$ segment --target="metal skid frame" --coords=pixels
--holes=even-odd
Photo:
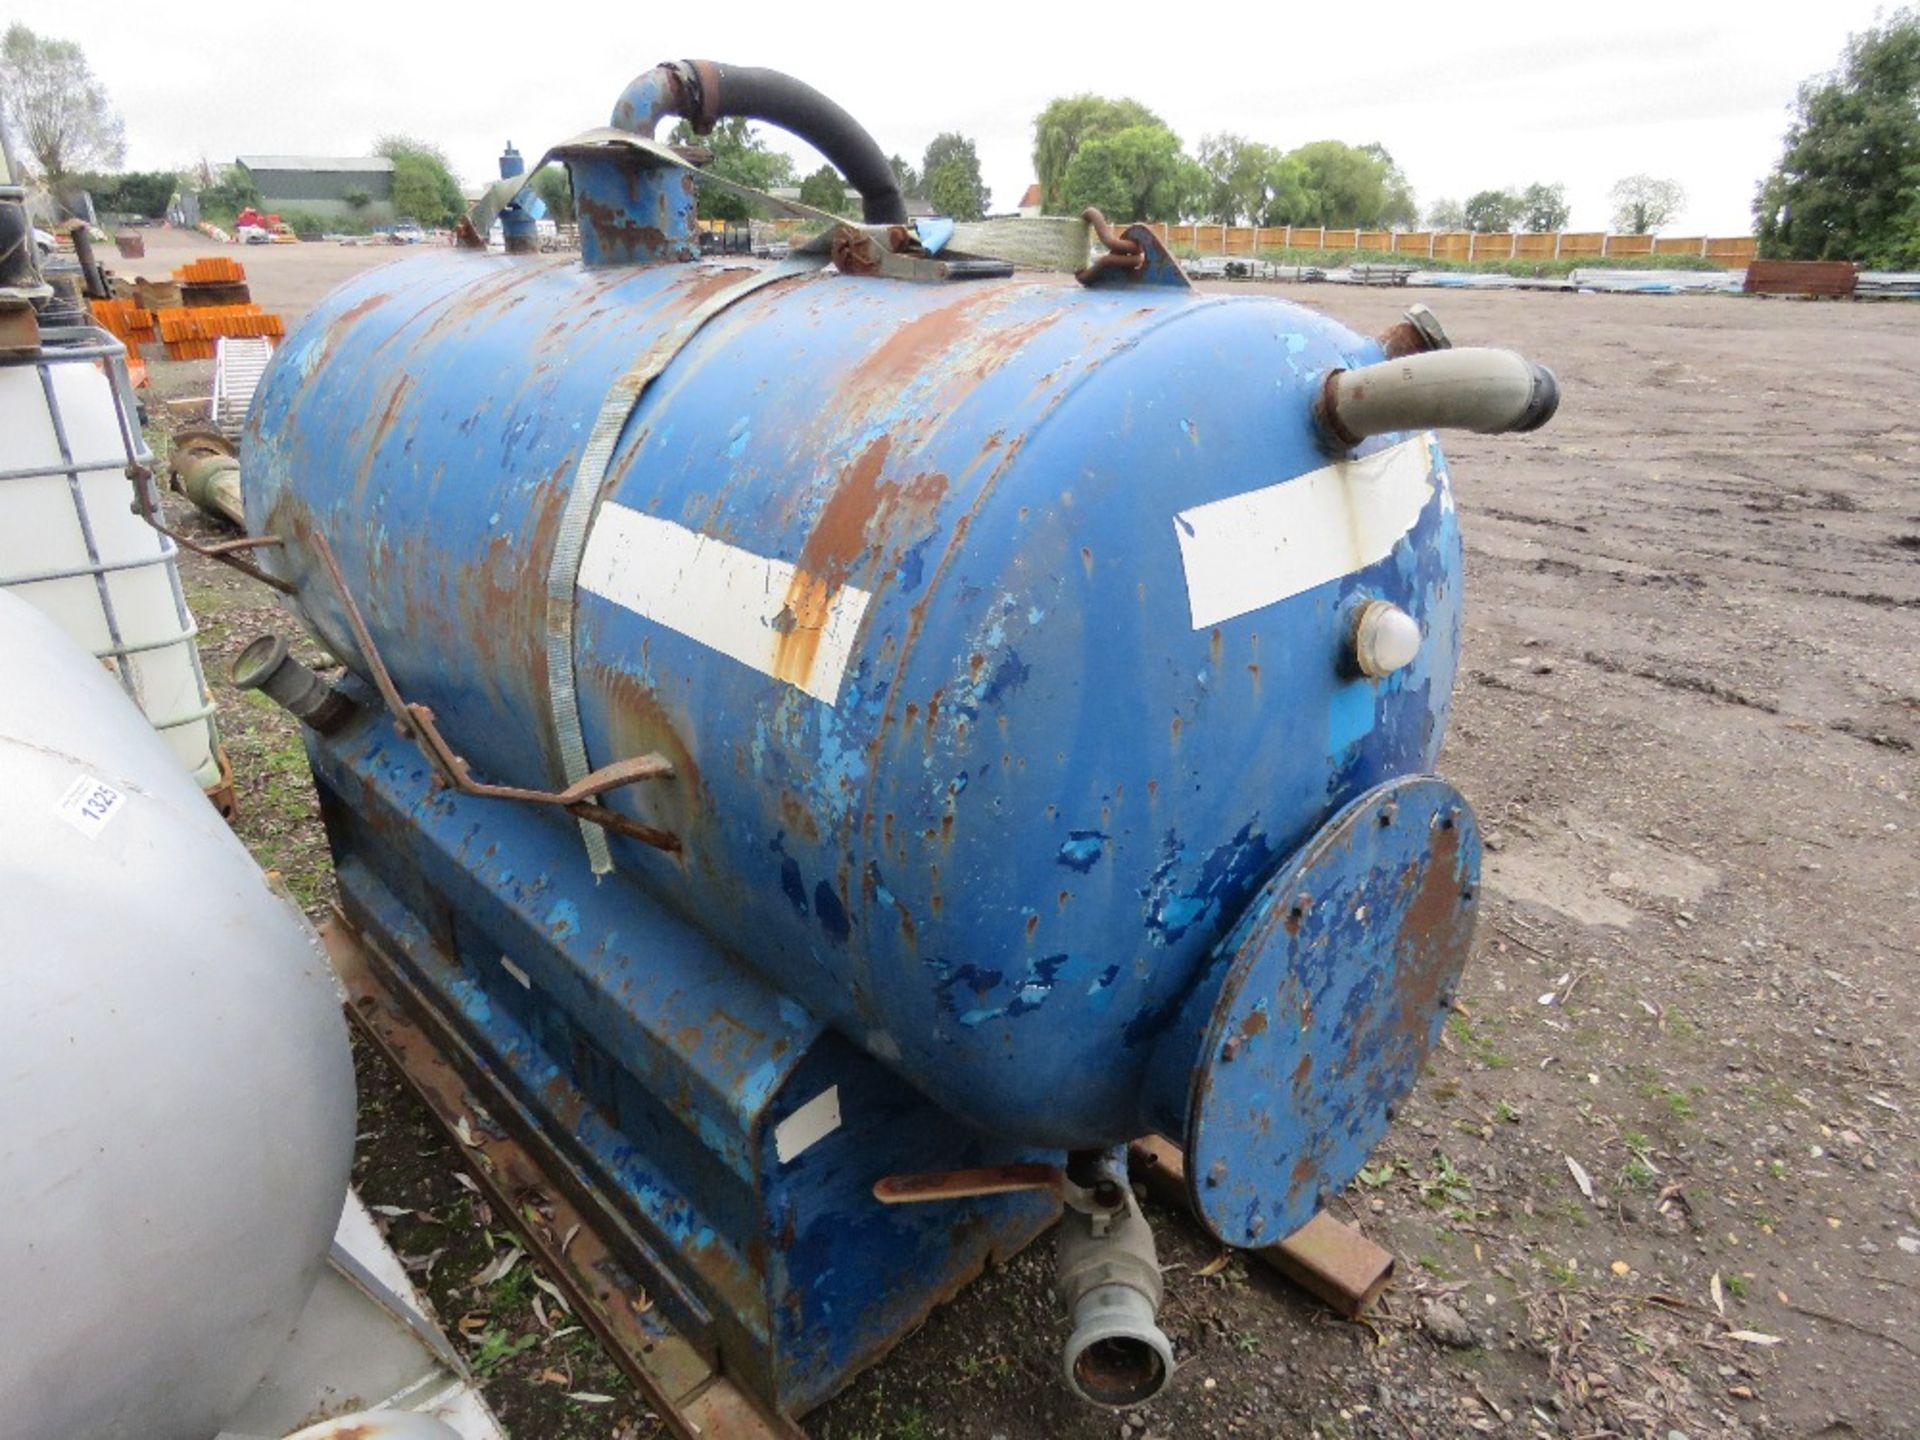
[[[1059,1162],[1060,1156],[981,1135],[952,1118],[621,876],[589,884],[570,816],[437,787],[422,754],[369,705],[353,725],[307,743],[339,881],[342,908],[329,939],[359,1026],[394,1060],[445,1123],[481,1137],[501,1210],[528,1231],[529,1247],[573,1283],[581,1313],[665,1414],[731,1416],[721,1429],[697,1418],[676,1434],[792,1435],[791,1421],[831,1395],[988,1266],[1018,1251],[1055,1221],[1059,1202],[1049,1193],[1020,1193],[906,1206],[880,1205],[874,1183],[903,1170]],[[531,1185],[577,1214],[584,1229],[564,1251],[531,1225],[520,1202]]]

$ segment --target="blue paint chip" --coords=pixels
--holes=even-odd
[[[930,534],[903,553],[896,569],[897,584],[902,593],[911,594],[918,590],[923,581],[926,551],[933,538]]]
[[[1058,864],[1081,873],[1087,873],[1099,859],[1109,837],[1101,832],[1090,830],[1075,830],[1070,833],[1070,838],[1060,846],[1056,859]]]
[[[816,887],[814,895],[814,906],[821,925],[835,941],[845,942],[850,934],[850,920],[836,890],[823,879]]]
[[[579,932],[579,919],[577,907],[565,899],[556,902],[545,917],[544,923],[553,940],[563,942],[571,938]]]
[[[1023,662],[1016,651],[1008,649],[980,696],[981,702],[987,705],[996,705],[1027,682],[1031,674],[1030,666]]]
[[[1328,753],[1330,757],[1340,757],[1371,733],[1375,726],[1376,712],[1374,687],[1366,681],[1356,681],[1337,690],[1333,695],[1328,714]]]

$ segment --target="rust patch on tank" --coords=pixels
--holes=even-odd
[[[581,691],[598,691],[608,699],[608,718],[604,739],[608,754],[592,757],[603,762],[658,752],[674,765],[673,777],[612,793],[604,803],[634,814],[644,823],[667,828],[686,841],[704,809],[704,788],[697,756],[653,690],[626,671],[603,665],[583,665],[578,680]]]
[[[781,816],[787,828],[801,835],[810,842],[817,842],[819,838],[818,824],[811,812],[792,793],[783,793],[780,799]]]
[[[835,587],[826,579],[797,569],[788,587],[782,608],[773,621],[777,637],[774,658],[775,677],[804,690],[809,684],[821,641],[827,626]]]
[[[1430,853],[1419,874],[1419,887],[1402,920],[1395,947],[1403,962],[1397,979],[1400,998],[1399,1025],[1418,1053],[1424,1050],[1431,1018],[1463,966],[1471,935],[1472,915],[1463,902],[1461,881],[1457,878],[1460,826],[1445,819],[1433,826]]]

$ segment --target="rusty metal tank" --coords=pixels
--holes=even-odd
[[[1129,230],[1085,279],[898,261],[906,229],[850,229],[815,257],[697,259],[693,171],[643,137],[713,73],[636,81],[621,123],[559,150],[580,200],[584,258],[429,252],[350,280],[287,336],[254,400],[242,453],[245,512],[298,613],[350,666],[363,720],[310,742],[349,912],[602,1183],[623,1195],[696,1306],[738,1319],[764,1388],[793,1410],[817,1400],[943,1289],[1035,1222],[1016,1200],[962,1207],[972,1232],[860,1209],[872,1181],[891,1172],[1106,1147],[1154,1129],[1188,1144],[1205,1223],[1234,1244],[1282,1236],[1354,1173],[1418,1072],[1466,954],[1480,851],[1469,807],[1435,777],[1460,647],[1462,548],[1439,425],[1524,429],[1552,412],[1551,378],[1511,356],[1431,350],[1433,333],[1373,339],[1283,299],[1196,293],[1149,235]],[[604,767],[649,760],[647,781],[595,796],[613,824],[450,785],[440,743],[476,778],[552,797]],[[793,1229],[796,1186],[848,1239]]]

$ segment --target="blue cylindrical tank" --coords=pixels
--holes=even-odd
[[[1085,1148],[1180,1125],[1200,1039],[1182,1007],[1212,953],[1268,877],[1341,806],[1385,780],[1433,767],[1459,653],[1461,551],[1444,461],[1430,434],[1381,436],[1337,466],[1316,444],[1309,403],[1324,371],[1381,360],[1380,345],[1296,304],[1138,285],[1086,290],[1046,276],[926,285],[827,272],[767,283],[693,329],[621,429],[571,604],[572,665],[590,764],[658,751],[675,763],[675,778],[612,793],[607,803],[680,837],[677,855],[611,836],[618,882],[683,914],[953,1113],[1023,1142]],[[411,258],[357,278],[325,301],[281,346],[253,407],[243,456],[248,522],[287,541],[272,559],[325,643],[365,671],[308,536],[326,534],[396,682],[487,780],[544,788],[564,784],[550,694],[548,572],[588,435],[615,381],[697,307],[751,275],[747,261],[598,269],[544,259],[444,253]],[[1418,655],[1383,679],[1354,668],[1354,616],[1372,598],[1391,602],[1419,622]]]

